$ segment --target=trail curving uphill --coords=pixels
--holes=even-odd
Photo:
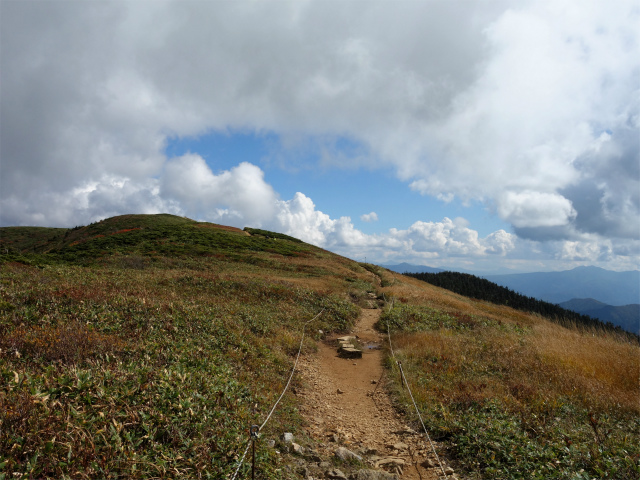
[[[444,476],[423,433],[413,431],[408,424],[415,424],[414,418],[407,419],[395,410],[385,388],[386,376],[382,363],[383,353],[381,349],[387,342],[387,338],[376,331],[373,326],[378,321],[381,311],[377,309],[364,309],[353,331],[364,352],[361,359],[341,358],[337,352],[336,335],[320,343],[317,355],[307,356],[301,360],[300,373],[304,386],[301,394],[303,398],[301,410],[309,425],[308,434],[318,442],[321,458],[332,458],[339,447],[343,447],[363,457],[366,468],[389,472],[404,480],[435,480]],[[333,478],[325,472],[316,471],[320,478]],[[450,473],[448,479],[456,479]],[[310,477],[317,478],[310,473]]]

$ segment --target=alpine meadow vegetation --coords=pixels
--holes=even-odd
[[[313,351],[320,331],[348,331],[359,311],[341,292],[346,278],[363,279],[367,272],[352,262],[306,244],[251,235],[245,232],[166,216],[130,216],[64,232],[48,232],[41,243],[34,241],[32,232],[19,229],[2,229],[2,246],[10,250],[1,263],[0,320],[0,478],[158,478],[223,478],[231,472],[246,442],[248,426],[262,420],[285,385],[300,338],[302,323],[323,312],[309,327],[304,352]],[[284,397],[269,426],[297,431],[301,424],[292,394]],[[261,449],[258,453],[266,478],[284,478],[274,450]],[[19,241],[20,235],[30,239],[25,249]]]
[[[636,342],[612,332],[561,325],[538,315],[471,299],[373,265],[358,263],[284,235],[257,229],[242,230],[169,215],[126,215],[71,229],[11,227],[0,228],[0,478],[228,478],[247,444],[249,426],[262,423],[283,390],[291,371],[305,323],[323,312],[306,327],[302,353],[312,355],[325,334],[349,331],[371,294],[387,300],[378,328],[391,334],[395,354],[401,362],[431,435],[441,441],[460,474],[472,479],[637,479],[640,475],[640,348]],[[289,389],[260,436],[273,439],[288,430],[307,443],[305,419],[298,413],[299,398]],[[263,479],[295,479],[291,457],[258,441],[256,452]],[[400,410],[412,414],[394,362],[387,351],[388,386]],[[294,375],[293,390],[302,381]]]

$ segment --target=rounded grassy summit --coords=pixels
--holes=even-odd
[[[287,235],[251,228],[242,229],[205,222],[199,222],[183,217],[166,214],[149,215],[124,215],[110,218],[85,226],[66,229],[34,227],[6,227],[1,229],[0,246],[6,255],[27,256],[38,255],[41,262],[70,262],[91,263],[116,255],[141,255],[150,259],[166,257],[199,257],[256,252],[266,252],[288,256],[305,255],[322,250]]]

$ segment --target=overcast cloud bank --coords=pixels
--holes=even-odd
[[[372,260],[430,261],[432,265],[499,260],[506,267],[535,269],[555,260],[561,269],[569,262],[596,263],[611,269],[637,268],[640,256],[640,79],[639,9],[636,1],[505,2],[340,2],[1,2],[0,54],[0,225],[72,226],[118,214],[167,212],[238,226],[259,226],[278,230],[352,257],[367,256]],[[301,144],[319,151],[324,168],[391,166],[410,189],[442,199],[478,200],[513,227],[512,233],[501,230],[482,238],[462,219],[417,219],[412,225],[369,236],[357,230],[349,217],[329,218],[302,192],[284,201],[265,179],[263,170],[250,160],[223,172],[214,172],[197,152],[171,159],[164,153],[169,138],[238,129],[273,132],[279,139],[283,161],[296,162],[294,152]],[[349,138],[358,152],[335,149],[339,138]],[[376,221],[375,212],[363,213],[362,221]]]

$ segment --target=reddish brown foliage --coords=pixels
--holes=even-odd
[[[76,363],[97,355],[122,350],[124,344],[116,337],[102,334],[79,322],[73,322],[66,325],[49,325],[22,327],[16,329],[0,341],[0,345],[3,351],[23,356],[27,358],[43,358],[49,361],[60,361],[64,363]]]

